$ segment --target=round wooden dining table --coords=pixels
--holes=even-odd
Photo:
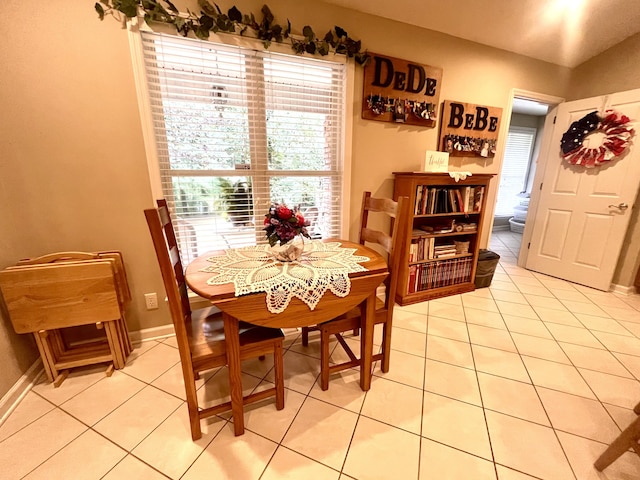
[[[282,313],[273,313],[268,310],[266,300],[266,293],[258,293],[236,296],[233,282],[214,286],[207,282],[214,274],[203,270],[210,265],[209,259],[214,256],[225,255],[225,251],[212,251],[199,256],[188,265],[185,274],[187,285],[198,295],[207,299],[223,312],[231,397],[235,434],[239,435],[244,432],[239,335],[239,321],[267,327],[284,328],[311,326],[333,319],[358,306],[362,309],[361,336],[360,384],[363,391],[369,390],[371,382],[376,294],[376,289],[388,275],[388,268],[385,259],[376,251],[358,243],[335,239],[322,240],[328,242],[339,242],[343,248],[351,248],[356,250],[355,255],[366,257],[370,260],[360,263],[367,271],[349,273],[351,285],[349,294],[344,297],[338,297],[328,289],[312,311],[307,304],[294,297]]]

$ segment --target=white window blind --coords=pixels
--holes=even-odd
[[[536,128],[513,126],[509,128],[506,145],[496,206],[494,216],[512,217],[514,213],[514,207],[520,203],[523,199],[519,194],[523,193],[526,189],[526,184],[527,178],[530,168],[532,152],[535,141],[536,132]]]
[[[342,154],[344,122],[346,70],[344,64],[260,51],[153,33],[143,32],[142,36],[146,73],[156,140],[163,193],[171,208],[184,262],[208,250],[264,243],[263,220],[272,202],[284,202],[291,207],[298,206],[312,224],[309,230],[314,237],[334,237],[340,234],[343,177]]]

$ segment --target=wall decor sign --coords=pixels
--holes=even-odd
[[[443,69],[396,58],[369,52],[370,60],[365,67],[362,109],[362,119],[401,123],[429,127],[434,127],[436,123],[440,89],[442,79]]]
[[[621,155],[626,151],[635,132],[631,126],[629,117],[619,112],[612,110],[606,110],[603,115],[595,110],[571,124],[569,128],[563,135],[561,141],[561,149],[563,158],[572,165],[580,165],[591,168],[604,164]]]
[[[489,157],[494,157],[499,132],[502,108],[471,104],[446,100],[443,104],[443,109],[440,134],[439,150],[447,152],[452,156]]]
[[[435,151],[427,150],[425,156],[425,161],[423,171],[428,172],[448,172],[449,154],[446,152]]]

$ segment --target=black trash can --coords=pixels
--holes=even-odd
[[[489,287],[491,283],[494,274],[500,258],[498,254],[492,251],[481,249],[479,253],[475,281],[475,287],[478,288]]]

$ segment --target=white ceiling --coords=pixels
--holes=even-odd
[[[560,65],[574,67],[640,31],[640,0],[439,0],[322,0],[328,3],[422,27]]]

